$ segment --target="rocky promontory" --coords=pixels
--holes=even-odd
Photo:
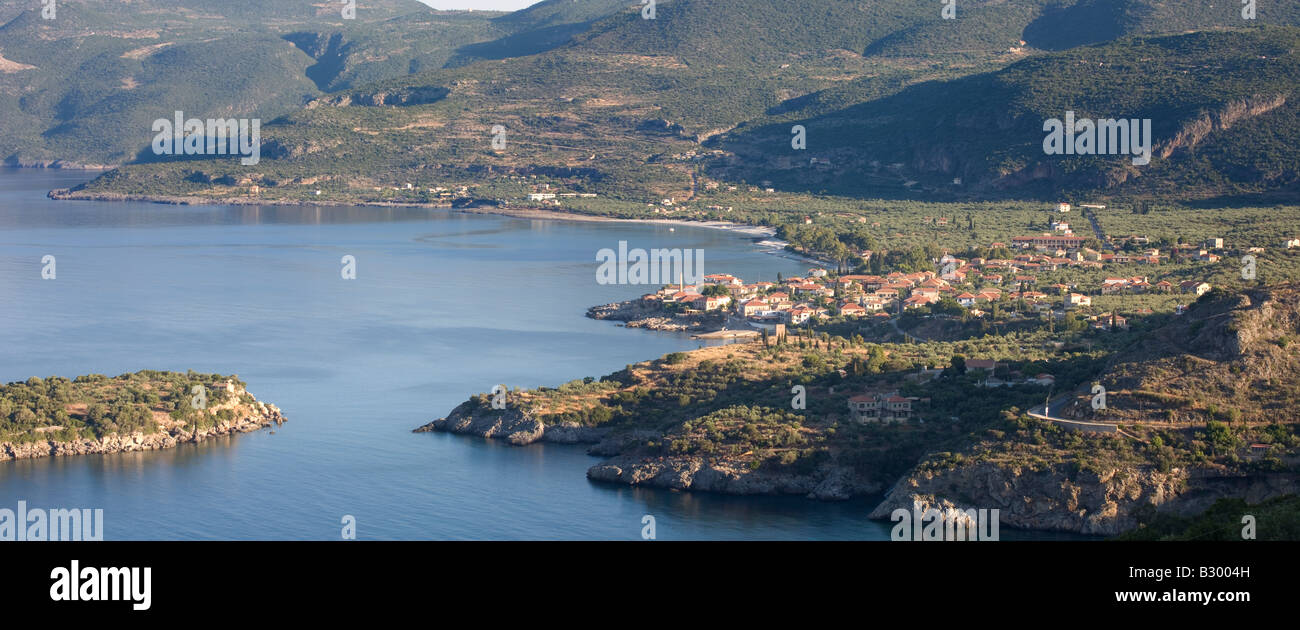
[[[933,508],[945,513],[970,509],[999,509],[1000,523],[1017,528],[1113,536],[1132,529],[1155,513],[1189,517],[1202,513],[1220,498],[1239,498],[1255,503],[1300,491],[1295,475],[1277,474],[1226,474],[1206,469],[1173,468],[1167,472],[1131,467],[1114,468],[1100,474],[1090,471],[1073,472],[1063,466],[1036,469],[982,461],[944,471],[915,471],[899,480],[869,516],[876,519],[888,519],[895,509],[923,511]]]
[[[286,419],[278,407],[255,399],[237,377],[145,371],[112,378],[92,374],[72,380],[54,377],[0,385],[0,412],[10,411],[0,417],[0,461],[76,455],[118,453],[164,449],[221,436],[245,433],[285,423]],[[27,428],[14,431],[20,419]]]
[[[608,433],[605,429],[586,427],[573,423],[546,425],[529,410],[513,406],[501,410],[493,409],[479,399],[473,399],[457,406],[447,417],[437,419],[414,430],[415,433],[432,432],[444,432],[503,440],[514,445],[525,445],[540,441],[571,444],[582,443],[597,443]]]
[[[0,461],[32,458],[77,455],[119,453],[156,450],[175,447],[185,443],[198,443],[210,438],[241,433],[248,433],[283,423],[286,419],[274,405],[265,405],[261,411],[237,420],[225,420],[207,428],[186,429],[182,427],[175,427],[162,432],[148,433],[137,432],[125,435],[110,435],[95,439],[86,438],[64,442],[52,440],[22,444],[0,443]]]
[[[650,330],[674,332],[693,331],[718,328],[723,322],[722,317],[716,313],[666,313],[661,306],[647,304],[640,300],[630,300],[590,307],[586,314],[588,318],[623,322],[626,328],[645,328]]]

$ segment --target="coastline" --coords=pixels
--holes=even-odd
[[[137,423],[134,430],[114,430],[97,437],[78,437],[71,439],[42,439],[46,434],[64,428],[55,424],[34,429],[31,441],[0,442],[0,462],[38,458],[157,450],[175,447],[185,443],[198,443],[210,438],[254,431],[283,424],[286,420],[280,409],[274,405],[257,400],[235,376],[215,382],[210,381],[193,387],[203,387],[204,396],[212,395],[212,403],[175,419],[167,411],[168,398],[155,398],[151,406],[141,405],[142,410],[151,414],[156,427],[152,432],[144,430],[145,425]],[[179,374],[143,371],[110,379],[99,374],[76,381],[62,381],[71,387],[81,385],[84,389],[79,403],[83,413],[89,414],[91,406],[104,405],[105,396],[85,396],[91,388],[131,391],[132,387],[152,391],[164,391],[169,381],[156,380],[159,374],[165,377],[187,377]],[[183,391],[190,391],[189,380],[182,383]],[[204,417],[210,422],[197,422]]]
[[[347,202],[306,200],[302,201],[264,200],[247,197],[214,198],[191,196],[143,195],[113,193],[85,193],[68,189],[56,189],[48,192],[47,197],[54,200],[96,201],[105,202],[136,202],[181,205],[273,206],[296,207],[371,207],[435,209],[467,214],[490,215],[524,219],[603,223],[625,223],[722,230],[750,240],[766,253],[821,266],[833,266],[834,263],[787,250],[787,243],[776,239],[776,229],[772,227],[725,221],[694,221],[682,219],[633,219],[609,217],[530,206],[498,205],[489,200],[476,200],[473,205],[459,207],[449,202],[430,203],[357,201]]]
[[[640,429],[629,432],[573,424],[547,424],[530,412],[512,407],[501,413],[489,411],[483,401],[469,400],[442,417],[414,429],[412,433],[449,433],[520,446],[543,442],[585,446],[588,455],[599,458],[585,473],[589,481],[625,487],[646,487],[672,491],[739,496],[801,496],[810,501],[833,502],[861,499],[870,500],[868,519],[889,523],[898,509],[917,514],[937,509],[945,520],[968,521],[966,512],[972,505],[1000,510],[1000,524],[1011,529],[1109,538],[1138,528],[1140,515],[1150,511],[1190,518],[1210,508],[1219,499],[1245,496],[1256,502],[1297,492],[1295,479],[1283,474],[1227,475],[1208,469],[1174,469],[1166,473],[1141,467],[1121,467],[1102,473],[1072,471],[1067,465],[1033,469],[987,462],[970,462],[948,470],[923,470],[914,467],[896,479],[868,478],[844,466],[823,466],[808,472],[755,470],[724,457],[689,455],[649,457],[637,450],[639,441],[665,439],[662,432]]]
[[[243,419],[222,421],[206,429],[183,430],[179,428],[147,434],[139,432],[127,435],[108,435],[96,440],[86,439],[62,442],[52,440],[18,444],[6,442],[0,444],[0,462],[39,458],[97,454],[108,454],[158,450],[176,447],[185,443],[199,443],[210,438],[252,432],[284,423],[285,419],[278,409],[271,405],[265,405],[265,409]]]
[[[35,160],[28,160],[17,159],[8,161],[0,165],[6,168],[41,169],[66,170],[106,171],[116,169],[119,165],[87,164],[61,159]]]

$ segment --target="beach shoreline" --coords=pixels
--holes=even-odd
[[[351,202],[259,200],[246,197],[216,199],[205,197],[179,196],[137,195],[114,193],[88,193],[67,189],[55,189],[46,194],[49,199],[58,200],[140,202],[173,205],[320,207],[361,207],[434,209],[466,214],[491,215],[522,219],[567,221],[597,223],[625,223],[679,227],[689,227],[722,230],[750,240],[766,253],[822,266],[833,265],[833,263],[787,250],[788,243],[776,238],[776,229],[771,227],[726,221],[695,221],[683,219],[632,219],[583,214],[579,212],[547,209],[534,206],[497,205],[484,201],[476,205],[457,207],[449,203],[381,202],[355,201]]]

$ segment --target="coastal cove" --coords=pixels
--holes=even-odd
[[[584,472],[599,461],[580,446],[546,443],[521,447],[446,433],[409,433],[495,382],[527,388],[607,373],[646,358],[712,344],[682,334],[631,330],[583,316],[586,307],[636,297],[644,287],[597,285],[594,252],[624,239],[644,246],[705,248],[709,265],[757,277],[802,272],[807,264],[767,254],[729,231],[683,226],[538,220],[410,208],[181,206],[132,202],[51,201],[44,193],[94,176],[83,172],[0,170],[0,291],[0,380],[7,382],[38,375],[117,374],[145,368],[237,374],[260,399],[275,403],[293,421],[276,428],[157,451],[0,462],[0,503],[105,509],[105,539],[338,539],[343,515],[354,515],[361,539],[639,539],[644,514],[656,516],[658,539],[888,539],[890,523],[868,519],[876,498],[826,503],[797,497],[736,497],[590,482]],[[41,260],[47,254],[58,257],[58,279],[41,280]],[[357,258],[357,280],[340,280],[340,256]],[[1073,537],[1003,529],[1003,539]]]
[[[638,296],[640,286],[603,287],[594,283],[594,252],[622,239],[650,245],[705,248],[716,263],[757,276],[802,269],[806,265],[756,251],[749,241],[716,229],[530,220],[422,209],[186,206],[49,200],[46,191],[77,184],[95,175],[73,171],[4,169],[0,182],[0,380],[10,382],[38,375],[118,374],[146,368],[238,374],[261,399],[275,403],[292,421],[276,428],[157,451],[0,462],[0,504],[104,509],[105,539],[338,539],[343,515],[354,515],[361,539],[639,539],[643,514],[656,516],[659,539],[885,539],[889,524],[867,519],[872,501],[827,503],[797,498],[741,498],[623,487],[587,481],[584,471],[597,461],[580,447],[549,444],[518,448],[447,434],[412,435],[409,431],[497,381],[526,388],[607,372],[644,358],[700,346],[687,335],[629,330],[582,316],[588,305]],[[341,281],[339,259],[349,253],[358,259],[358,280]],[[58,257],[58,279],[41,280],[41,260],[47,254]]]

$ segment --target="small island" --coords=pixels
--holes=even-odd
[[[0,386],[0,461],[45,457],[142,451],[170,448],[186,443],[196,443],[212,437],[254,431],[286,421],[278,407],[260,401],[247,392],[245,383],[233,375],[170,372],[148,370],[112,377],[94,374],[69,379],[61,377],[33,378]]]

